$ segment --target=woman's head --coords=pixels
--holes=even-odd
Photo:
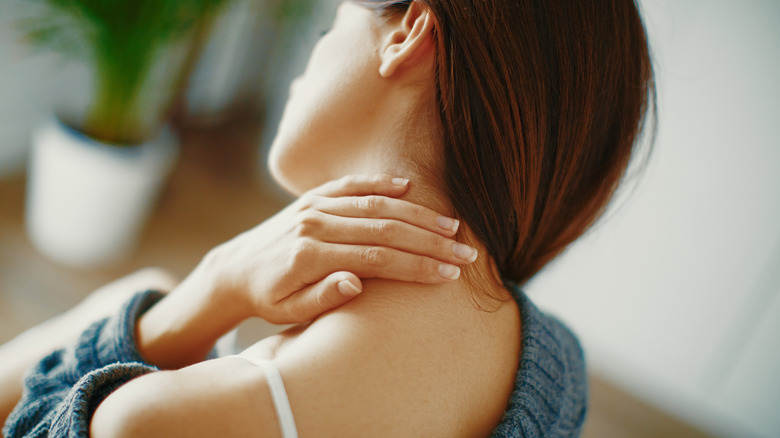
[[[428,48],[415,47],[410,56],[409,50],[401,49],[401,57],[396,56],[396,48],[401,44],[395,31],[400,24],[396,18],[385,18],[354,2],[342,2],[331,29],[322,36],[313,51],[305,71],[291,86],[289,99],[270,153],[269,164],[276,179],[293,193],[299,194],[324,182],[351,173],[367,173],[395,170],[402,172],[407,171],[401,163],[394,169],[386,168],[388,157],[396,153],[415,130],[415,125],[422,126],[425,112],[430,113],[428,126],[437,126],[439,122],[435,110],[433,72],[433,44],[428,30]],[[418,59],[408,59],[424,51],[429,54]],[[413,67],[397,71],[400,64]],[[417,138],[428,137],[427,132]]]
[[[523,283],[585,231],[600,215],[625,171],[654,100],[653,76],[646,36],[636,5],[631,0],[571,1],[549,0],[421,0],[360,2],[387,22],[398,22],[398,17],[409,17],[411,8],[424,11],[431,21],[431,48],[430,88],[440,142],[431,147],[443,164],[423,163],[440,170],[439,180],[454,210],[487,249],[503,277]],[[370,68],[375,69],[382,58],[372,61]]]

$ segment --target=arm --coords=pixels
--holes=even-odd
[[[138,337],[132,361],[152,363],[163,368],[175,369],[202,360],[217,338],[244,319],[255,316],[277,323],[304,322],[353,298],[362,291],[360,278],[375,277],[440,284],[456,279],[460,271],[451,263],[470,263],[477,257],[475,252],[447,237],[456,234],[457,222],[440,216],[431,210],[403,201],[392,199],[405,193],[408,181],[399,183],[386,175],[372,178],[354,177],[332,182],[308,194],[270,220],[211,251],[191,275],[133,326],[131,333],[108,339],[109,343],[127,343],[127,339]],[[80,421],[89,421],[93,408],[103,399],[99,397],[90,403],[91,409],[81,413]],[[85,339],[85,345],[89,348],[90,339]],[[43,378],[55,378],[44,374]]]
[[[65,345],[66,341],[59,339],[52,343],[52,335],[58,336],[62,333],[60,319],[48,321],[27,331],[0,347],[0,398],[0,424],[4,424],[6,419],[22,396],[22,380],[25,372],[47,354],[56,349],[61,345]]]
[[[306,323],[324,312],[344,304],[360,294],[364,278],[381,278],[429,284],[444,284],[458,278],[461,270],[454,265],[473,263],[477,256],[476,250],[453,240],[458,227],[457,221],[443,217],[434,211],[407,201],[393,199],[407,192],[408,180],[399,183],[386,174],[373,177],[346,177],[317,188],[259,226],[213,249],[192,273],[164,300],[142,317],[138,324],[139,351],[148,361],[166,369],[179,368],[202,360],[218,338],[247,318],[258,317],[276,324]]]
[[[25,373],[47,355],[75,341],[80,333],[92,322],[115,313],[135,292],[148,289],[167,291],[176,283],[171,275],[159,269],[148,268],[137,272],[107,285],[93,292],[86,300],[67,312],[30,329],[0,347],[0,425],[5,423],[6,419],[22,396],[23,385],[22,380]]]
[[[42,359],[30,369],[24,381],[25,390],[22,398],[8,418],[3,430],[5,437],[37,436],[43,430],[51,437],[74,436],[86,436],[88,431],[88,417],[91,406],[95,406],[115,388],[139,375],[154,371],[154,367],[145,364],[135,348],[133,323],[137,316],[156,303],[162,296],[160,292],[148,291],[133,296],[114,316],[96,321],[81,333],[76,341],[63,349],[57,350]]]
[[[94,438],[111,437],[211,437],[215,436],[236,437],[280,436],[269,390],[265,384],[265,377],[260,369],[237,357],[229,357],[200,363],[175,371],[164,371],[140,377],[121,387],[101,404],[93,417],[89,435]]]
[[[409,403],[409,396],[428,399],[427,388],[431,387],[429,373],[413,373],[417,364],[406,362],[408,379],[400,384],[390,379],[402,364],[397,364],[393,370],[383,369],[385,375],[372,369],[382,370],[380,363],[390,355],[424,356],[432,350],[434,342],[420,342],[413,353],[404,342],[383,343],[387,351],[377,351],[377,340],[386,338],[387,332],[404,332],[410,329],[406,322],[387,320],[385,311],[394,312],[379,302],[373,315],[362,311],[357,326],[351,322],[359,313],[338,311],[343,317],[318,318],[315,323],[321,336],[310,338],[311,348],[297,349],[298,353],[278,362],[286,383],[291,385],[291,397],[298,395],[298,404],[312,394],[311,403],[325,403],[310,411],[304,407],[302,421],[319,434],[337,429],[358,417],[363,425],[374,424],[374,420],[396,420],[385,408],[394,408],[399,415],[409,417],[399,423],[409,427],[420,427],[430,423],[435,404],[422,409],[419,403]],[[92,421],[92,436],[203,436],[216,434],[230,436],[272,436],[279,433],[264,374],[253,365],[234,358],[223,358],[193,365],[182,369],[142,377],[122,387],[100,405]],[[322,303],[323,299],[311,299],[308,305],[290,306],[291,296],[268,300],[274,291],[251,294],[241,297],[229,292],[234,289],[219,280],[221,273],[255,256],[240,248],[260,247],[249,234],[241,237],[239,244],[226,246],[209,255],[188,280],[141,318],[138,324],[139,346],[144,356],[169,367],[198,360],[215,339],[250,313],[270,319],[308,320],[332,305],[311,308],[311,303]],[[437,284],[445,283],[437,262],[414,254],[394,258],[392,252],[381,266],[343,252],[340,257],[330,257],[326,246],[315,251],[319,258],[296,253],[282,260],[305,261],[303,267],[293,263],[284,267],[297,279],[312,275],[316,279],[338,268],[359,273],[360,277],[386,277]],[[453,260],[452,243],[416,238],[411,243],[396,235],[392,246],[411,245],[413,250],[435,255],[438,260]],[[437,216],[418,211],[407,219],[420,227],[435,227]],[[441,333],[458,334],[450,327],[425,325],[418,331],[434,340]],[[328,394],[345,395],[344,387],[356,397],[342,399],[347,412],[330,405]],[[260,278],[284,291],[269,264],[257,270],[263,274]],[[412,315],[419,316],[421,310],[409,296],[393,301],[413,308]],[[424,297],[428,304],[438,303],[438,298],[428,290],[409,292]],[[380,211],[375,204],[372,214],[387,218],[403,215],[400,211]],[[243,284],[256,285],[254,273],[245,271],[244,275],[229,275],[243,280]],[[454,383],[461,380],[456,366],[448,373],[436,373]],[[318,237],[296,227],[295,239]],[[368,404],[366,392],[378,390],[381,396]],[[363,295],[345,307],[345,311],[355,302],[376,302]],[[378,326],[371,321],[387,321],[392,327]],[[321,294],[311,293],[303,296],[321,298]],[[233,261],[226,267],[219,266],[224,260]],[[333,291],[326,284],[320,291]],[[427,361],[435,361],[436,355],[429,355]],[[284,240],[273,247],[285,246]],[[439,316],[452,314],[438,311]]]
[[[475,309],[463,291],[422,285],[380,290],[382,285],[371,284],[361,297],[319,318],[279,350],[274,360],[282,375],[300,436],[376,436],[485,436],[499,420],[512,387],[514,374],[504,376],[499,369],[516,366],[517,356],[504,332],[499,335],[493,322],[501,313],[487,315]],[[263,370],[234,356],[205,362],[182,369],[140,377],[119,389],[100,405],[92,421],[92,438],[141,436],[154,437],[192,436],[272,437],[281,435]],[[249,348],[242,356],[268,357],[268,350]],[[496,357],[491,351],[507,351],[506,357]]]

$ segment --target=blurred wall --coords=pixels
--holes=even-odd
[[[750,1],[642,0],[645,18],[655,54],[659,99],[659,129],[655,150],[645,174],[599,227],[533,281],[528,289],[533,299],[569,323],[584,341],[591,369],[661,407],[719,435],[777,437],[780,429],[780,314],[780,64],[780,1]]]
[[[322,33],[330,29],[338,6],[342,0],[315,0],[313,6],[311,18],[304,26],[280,29],[275,46],[269,52],[270,62],[266,71],[263,90],[265,98],[265,126],[260,144],[261,152],[258,165],[262,170],[261,174],[270,188],[276,186],[267,171],[267,153],[276,134],[289,93],[289,89],[291,82],[305,71],[309,56]],[[279,188],[279,194],[283,193],[283,189]]]
[[[24,167],[29,139],[29,134],[34,124],[41,118],[46,116],[53,101],[54,81],[57,63],[53,56],[46,56],[32,53],[18,41],[11,31],[10,20],[12,16],[4,5],[0,1],[0,177],[18,173]]]

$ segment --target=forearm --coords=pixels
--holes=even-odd
[[[176,284],[176,279],[166,271],[156,268],[146,268],[106,285],[92,293],[88,298],[77,306],[62,314],[28,330],[0,347],[0,420],[4,421],[21,397],[23,376],[29,369],[50,353],[74,342],[77,338],[91,323],[107,316],[111,316],[135,293],[148,289],[166,292]]]
[[[7,348],[4,346],[0,348],[0,389],[0,421],[0,425],[4,424],[13,409],[20,399],[22,394],[22,381],[23,375],[28,366],[29,360],[15,360],[14,358],[18,353],[15,348]]]
[[[77,333],[67,323],[70,312],[30,329],[0,347],[0,426],[4,423],[10,413],[21,398],[23,389],[23,380],[25,373],[45,356],[75,339]]]
[[[158,291],[147,291],[142,293],[137,293],[110,317],[89,323],[87,328],[78,335],[77,339],[65,348],[52,352],[26,372],[24,393],[17,405],[20,409],[11,413],[7,420],[6,431],[9,436],[25,436],[34,429],[47,431],[52,436],[70,436],[70,432],[86,429],[92,409],[99,404],[106,395],[133,378],[157,370],[145,364],[136,347],[134,324],[140,316],[163,298]],[[70,321],[62,327],[72,325]]]
[[[136,334],[139,352],[146,361],[164,369],[177,369],[203,360],[219,338],[251,315],[246,307],[226,294],[219,291],[209,270],[203,262],[180,284],[166,297],[144,314],[136,324]]]

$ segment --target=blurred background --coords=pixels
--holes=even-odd
[[[84,20],[85,12],[45,8],[69,3],[55,0],[0,0],[0,343],[73,305],[103,283],[147,265],[162,266],[183,277],[209,249],[260,222],[291,200],[271,183],[265,168],[265,151],[275,132],[291,79],[302,71],[314,42],[330,25],[338,0],[252,0],[194,1],[179,23],[157,21],[155,8],[174,7],[181,2],[153,1],[132,27],[113,35],[97,34]],[[772,0],[641,0],[654,55],[659,99],[659,129],[649,167],[625,187],[603,221],[526,287],[534,302],[566,322],[582,339],[592,377],[592,399],[585,437],[660,436],[780,437],[780,120],[780,2]],[[154,141],[170,126],[175,143],[157,180],[144,184],[149,213],[125,228],[126,251],[90,258],[58,249],[67,238],[88,241],[74,230],[61,237],[30,217],[57,217],[62,222],[75,213],[72,205],[50,207],[38,178],[46,167],[44,152],[79,139],[67,125],[125,152]],[[138,72],[114,68],[128,61],[117,54],[123,47],[151,47]],[[274,329],[256,320],[241,327],[239,342],[247,343]],[[127,124],[112,126],[94,117],[95,108],[134,108],[111,118]],[[144,44],[131,38],[141,27],[148,34]],[[61,188],[77,178],[65,176],[52,184]],[[136,95],[115,95],[116,88],[136,90]],[[105,224],[114,220],[94,212]]]

